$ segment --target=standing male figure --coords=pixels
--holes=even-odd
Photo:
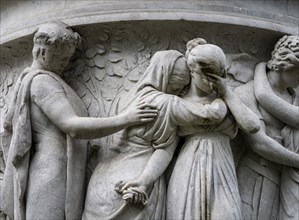
[[[243,101],[260,117],[261,125],[262,129],[257,133],[252,135],[245,135],[249,148],[244,156],[241,160],[237,171],[239,182],[239,186],[241,197],[243,204],[243,217],[246,219],[298,219],[299,215],[298,204],[299,201],[298,170],[292,167],[299,168],[299,135],[298,131],[299,127],[299,119],[298,96],[293,88],[296,88],[299,84],[299,36],[283,36],[277,43],[273,51],[271,60],[267,63],[260,63],[256,66],[254,81],[248,83],[239,87],[235,90]],[[281,164],[287,166],[281,171]]]
[[[118,131],[129,126],[150,121],[157,115],[157,111],[147,104],[139,103],[123,114],[108,118],[95,118],[87,117],[86,107],[75,91],[66,84],[60,76],[62,74],[80,41],[80,36],[63,23],[55,22],[40,26],[34,36],[33,62],[30,68],[25,69],[17,81],[9,110],[6,116],[4,126],[6,133],[11,134],[11,139],[5,147],[6,155],[6,167],[4,175],[1,203],[2,209],[11,219],[81,219],[84,201],[85,187],[85,176],[87,149],[86,140],[77,140],[77,138],[86,139],[98,138]]]

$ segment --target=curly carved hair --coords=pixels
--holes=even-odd
[[[282,71],[291,69],[299,66],[299,36],[295,35],[289,36],[286,35],[279,39],[279,40],[276,44],[272,53],[272,59],[268,61],[267,65],[269,69],[276,71]]]
[[[200,71],[204,73],[210,73],[215,74],[220,76],[224,76],[226,73],[226,57],[224,53],[221,48],[217,46],[212,44],[208,44],[205,39],[199,38],[195,38],[187,43],[187,49],[186,53],[187,63],[191,72],[192,72],[196,73]]]
[[[64,45],[69,45],[69,46],[77,48],[80,44],[81,43],[81,39],[80,35],[72,30],[69,26],[62,22],[58,21],[54,21],[54,22],[47,23],[40,26],[36,29],[33,40],[34,43],[33,56],[36,57],[40,49],[40,48],[47,47],[58,47]]]

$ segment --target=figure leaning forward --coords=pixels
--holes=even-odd
[[[24,70],[17,81],[8,113],[5,119],[4,127],[6,134],[6,140],[3,140],[6,166],[4,175],[1,202],[2,210],[12,219],[81,219],[85,190],[85,178],[87,147],[85,139],[99,138],[118,131],[129,126],[149,122],[157,116],[157,110],[150,105],[139,102],[127,111],[119,115],[108,118],[95,118],[87,117],[87,111],[84,104],[72,88],[64,82],[61,76],[80,41],[80,36],[74,32],[66,25],[60,22],[54,22],[40,26],[34,36],[33,61],[32,66]]]

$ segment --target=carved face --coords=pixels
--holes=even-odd
[[[39,60],[45,69],[46,70],[53,72],[59,75],[64,71],[68,64],[70,59],[74,53],[75,51],[75,47],[73,46],[67,45],[63,45],[61,46],[56,46],[58,47],[53,46],[49,46],[41,49]]]
[[[198,89],[208,94],[210,94],[213,90],[210,83],[206,77],[205,76],[206,73],[210,73],[220,75],[222,74],[217,74],[222,72],[222,70],[220,66],[215,64],[216,65],[209,64],[211,65],[201,65],[200,63],[200,68],[196,71],[198,72],[193,72],[191,73],[193,80],[193,82]]]
[[[191,73],[193,79],[193,83],[194,82],[196,87],[200,90],[208,94],[210,94],[213,90],[211,86],[210,87],[210,83],[206,78],[202,72],[198,72],[196,73]]]
[[[190,80],[190,76],[189,69],[187,65],[185,60],[181,59],[179,59],[176,63],[174,67],[168,83],[166,93],[170,94],[177,95],[181,92],[183,88],[189,84]]]
[[[177,95],[181,92],[184,87],[188,85],[188,83],[186,81],[182,80],[175,76],[172,76],[170,79],[170,80],[168,84],[166,93],[169,94]]]
[[[209,82],[205,76],[205,74],[209,73],[211,74],[215,74],[222,77],[225,72],[226,62],[226,58],[224,53],[221,48],[215,45],[209,44],[202,45],[198,45],[193,48],[189,54],[187,59],[188,65],[191,71],[192,78],[192,82],[195,86],[199,90],[208,94],[212,92],[213,90]]]

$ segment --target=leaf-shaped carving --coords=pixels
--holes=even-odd
[[[124,90],[128,92],[135,84],[135,82],[127,80],[125,81],[123,87],[124,85]]]
[[[124,60],[123,64],[124,70],[129,70],[131,68],[129,68],[127,60]]]
[[[146,59],[150,59],[151,57],[151,51],[152,53],[151,49],[147,48],[143,51],[144,56]]]
[[[156,35],[151,35],[148,40],[149,44],[154,45],[158,44],[159,42],[159,37],[155,36]]]
[[[95,78],[98,80],[102,81],[104,78],[106,74],[106,70],[104,69],[97,68],[95,72]]]
[[[120,40],[124,39],[124,32],[122,31],[116,31],[114,34],[113,38],[118,41],[122,41]]]
[[[111,45],[111,50],[115,52],[120,52],[121,50],[119,46],[119,44],[118,46],[116,42],[113,42]]]
[[[105,46],[102,44],[98,44],[96,45],[98,49],[97,48],[97,53],[101,55],[105,53],[106,51]]]
[[[103,57],[98,54],[97,54],[94,59],[94,61],[95,65],[99,68],[105,68],[106,64],[106,63]]]
[[[117,89],[114,89],[110,88],[108,89],[103,89],[102,91],[102,95],[104,99],[104,100],[109,101],[110,101],[115,98],[115,95],[117,91]]]
[[[121,82],[120,77],[112,76],[112,77],[110,76],[108,77],[106,77],[105,80],[105,87],[109,88],[110,89],[118,89]]]
[[[119,62],[123,60],[123,57],[119,55],[114,53],[115,54],[110,54],[110,55],[108,59],[111,63],[115,63]]]
[[[93,99],[89,107],[88,106],[89,113],[90,111],[89,116],[92,117],[98,117],[100,112],[99,109],[99,103],[94,100]]]
[[[145,48],[145,44],[144,43],[139,41],[140,42],[136,42],[137,48],[136,50],[139,52],[143,51]]]
[[[123,76],[125,70],[124,68],[124,64],[123,66],[122,62],[120,62],[113,64],[112,69],[112,70],[114,74],[114,75],[119,76]]]
[[[76,78],[70,78],[70,76],[67,76],[67,78],[65,78],[66,82],[71,85],[71,86],[75,91],[79,90],[79,89],[81,85],[80,81]]]
[[[109,39],[109,35],[107,33],[103,32],[99,32],[99,35],[98,36],[101,41],[107,41]]]
[[[128,72],[127,76],[128,80],[133,82],[137,82],[141,76],[137,67],[134,68]]]
[[[92,59],[97,53],[97,49],[93,47],[88,49],[87,49],[85,53],[86,57],[90,59]]]
[[[106,33],[109,34],[111,31],[111,26],[105,25],[106,26],[101,26],[101,30]]]
[[[89,91],[87,92],[90,94],[85,93],[87,94],[83,96],[82,99],[87,108],[89,108],[91,104],[92,100],[92,96]]]
[[[135,52],[131,57],[131,60],[134,65],[136,65],[138,62],[138,56]]]
[[[6,95],[8,94],[8,90],[7,81],[4,81],[4,82],[3,90],[4,88],[3,92],[5,96]]]
[[[90,59],[89,61],[88,59],[88,66],[91,67],[95,67],[96,65],[94,59]]]
[[[145,41],[146,40],[148,39],[149,35],[149,33],[148,32],[144,32],[140,34],[141,39]]]
[[[8,106],[6,104],[3,108],[4,113],[6,114],[8,111]]]
[[[139,65],[139,73],[143,74],[148,66],[149,65],[149,61],[146,61],[142,63]]]
[[[86,71],[82,72],[82,74],[78,77],[81,78],[84,82],[88,82],[90,79],[90,74],[93,74],[94,70],[94,68],[87,68]]]
[[[8,74],[7,77],[6,81],[7,79],[7,85],[8,87],[12,86],[13,82],[13,75],[12,74]]]
[[[4,101],[3,97],[0,97],[0,108],[3,108],[5,104]]]
[[[77,87],[76,91],[79,96],[80,98],[81,96],[81,98],[85,96],[87,91],[85,86],[84,85],[80,85],[78,82],[77,86],[78,84],[78,89]]]

